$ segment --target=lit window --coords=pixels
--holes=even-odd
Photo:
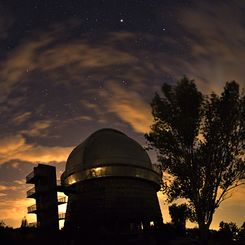
[[[142,231],[144,227],[143,228],[143,223],[141,221],[140,227]]]

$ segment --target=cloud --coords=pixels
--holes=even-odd
[[[137,57],[135,57],[133,53],[124,51],[115,47],[115,40],[115,36],[112,35],[111,40],[109,35],[108,39],[103,40],[97,45],[89,43],[86,37],[82,39],[75,39],[68,42],[64,42],[64,29],[62,34],[61,32],[52,30],[52,31],[40,34],[39,37],[31,38],[21,43],[7,58],[0,66],[0,75],[3,81],[0,97],[1,101],[6,101],[11,92],[20,86],[24,84],[25,80],[29,77],[36,71],[48,74],[52,77],[53,82],[57,82],[58,78],[62,81],[62,75],[65,71],[70,78],[71,79],[79,77],[82,69],[86,70],[102,69],[113,66],[133,64],[137,61]],[[63,69],[62,74],[56,73],[50,73],[59,69]],[[57,28],[63,28],[63,23]]]
[[[4,221],[7,225],[17,227],[19,227],[21,223],[21,219],[27,214],[27,207],[31,205],[34,201],[30,199],[25,198],[26,196],[26,191],[31,187],[26,185],[25,184],[25,180],[23,179],[14,180],[11,182],[5,180],[1,177],[5,177],[8,175],[8,171],[3,174],[6,176],[1,176],[1,173],[0,176],[0,193],[1,201],[0,203],[1,217],[0,219]],[[29,220],[32,221],[34,220],[34,217],[28,217]],[[0,166],[1,170],[3,170],[1,164]],[[9,170],[11,169],[11,166],[9,166]],[[8,165],[11,165],[11,163],[8,163]]]
[[[62,161],[66,161],[73,148],[74,147],[61,147],[55,146],[51,147],[41,146],[33,146],[32,148],[25,152],[22,152],[16,155],[17,159],[26,160],[24,161],[40,162],[49,163],[47,162],[56,161],[60,162]]]
[[[145,133],[149,131],[149,127],[152,122],[152,118],[151,111],[149,104],[147,104],[137,92],[129,89],[124,88],[115,83],[111,82],[107,84],[106,101],[107,110],[114,113],[123,121],[132,126],[135,131],[139,133]]]
[[[13,119],[14,123],[16,123],[18,125],[24,122],[28,119],[30,118],[31,114],[31,112],[27,111],[28,112],[18,113]]]
[[[245,32],[243,20],[244,4],[240,1],[235,0],[231,2],[225,1],[218,1],[211,4],[203,1],[197,2],[193,8],[184,8],[179,11],[179,24],[185,31],[186,35],[184,40],[188,45],[188,56],[179,61],[181,69],[188,75],[197,80],[198,85],[203,91],[208,93],[212,91],[220,92],[225,82],[228,81],[235,80],[244,86],[245,69],[244,71],[243,66],[245,62],[245,50],[244,48]]]
[[[3,81],[0,94],[0,99],[3,103],[10,104],[13,100],[11,107],[20,107],[24,100],[28,105],[28,98],[24,96],[20,98],[11,98],[12,93],[21,89],[27,89],[35,86],[35,80],[44,80],[40,82],[57,88],[61,86],[74,87],[81,92],[81,97],[77,100],[86,100],[85,104],[101,108],[104,105],[95,105],[88,99],[96,94],[95,84],[100,81],[117,84],[118,80],[130,79],[132,84],[144,84],[147,93],[138,94],[136,100],[144,102],[149,94],[155,90],[159,89],[159,84],[165,81],[169,81],[167,77],[171,76],[178,79],[185,74],[195,79],[201,90],[208,93],[212,90],[219,92],[226,81],[235,79],[242,84],[245,75],[243,67],[245,54],[243,48],[245,32],[243,27],[241,11],[242,7],[237,0],[230,13],[230,4],[219,2],[213,5],[207,4],[202,1],[191,8],[182,8],[177,14],[180,28],[184,31],[183,38],[179,40],[170,35],[157,36],[153,34],[132,32],[109,32],[102,35],[95,35],[94,39],[88,36],[84,35],[71,38],[67,41],[69,34],[65,32],[65,23],[58,24],[23,40],[7,57],[5,61],[0,64],[0,75]],[[119,116],[124,122],[136,125],[140,118],[139,113],[134,115],[135,108],[142,108],[143,103],[137,102],[135,106],[129,103],[121,105],[120,112],[115,112],[118,106],[111,102],[106,113],[112,112]],[[138,37],[143,37],[147,45],[143,48],[134,44]],[[23,116],[16,117],[16,123],[21,123],[28,119],[28,112],[24,112]],[[76,21],[69,23],[70,32],[77,28],[78,24]],[[138,132],[143,132],[145,125],[139,130],[138,126],[132,126]],[[125,113],[129,113],[131,120],[126,121]],[[47,109],[46,101],[42,101],[43,105],[43,110]],[[134,97],[136,89],[132,88],[132,93]],[[87,117],[93,118],[88,111]],[[41,132],[32,131],[34,135]],[[151,48],[158,45],[158,49]],[[232,13],[234,18],[229,18]],[[147,102],[145,110],[147,114]],[[80,116],[75,114],[74,118]],[[215,12],[218,7],[219,11]]]
[[[39,120],[41,121],[37,121],[31,124],[29,128],[27,130],[23,130],[19,133],[33,137],[38,136],[42,137],[47,136],[47,130],[52,124],[51,120]]]
[[[29,162],[25,162],[20,160],[11,160],[0,165],[0,211],[1,215],[0,219],[4,221],[7,225],[16,227],[20,227],[21,220],[27,213],[27,207],[35,203],[34,199],[26,199],[26,191],[33,187],[25,183],[25,178],[27,174],[33,170],[33,163]],[[57,172],[57,177],[59,178],[64,169],[64,162],[56,163],[48,163],[51,165],[55,165]],[[33,222],[36,220],[35,215],[28,215],[27,218],[29,222]]]
[[[238,226],[242,225],[244,221],[244,216],[240,214],[244,213],[244,202],[245,190],[245,186],[240,186],[232,192],[232,196],[228,199],[223,202],[216,211],[214,215],[214,218],[212,223],[211,228],[218,229],[220,221],[231,222],[236,222]]]
[[[120,49],[116,49],[112,46],[110,46],[106,43],[102,43],[97,46],[91,45],[84,41],[80,40],[79,42],[76,41],[69,43],[58,45],[54,47],[43,52],[39,60],[38,65],[44,70],[54,70],[61,67],[68,67],[72,64],[74,69],[78,68],[91,69],[98,69],[114,65],[121,65],[131,63],[133,63],[138,60],[132,54],[125,52],[121,51]]]
[[[7,57],[6,61],[1,63],[0,68],[0,74],[2,82],[1,90],[0,95],[0,102],[6,102],[11,93],[17,88],[22,85],[24,80],[28,74],[29,70],[33,65],[33,68],[37,68],[35,60],[38,56],[38,49],[46,45],[50,42],[50,39],[35,40],[27,41],[19,46]]]
[[[0,185],[0,191],[11,190],[15,190],[18,188],[16,186],[12,186]]]
[[[0,167],[0,184],[3,185],[7,186],[12,185],[19,184],[23,185],[25,182],[25,176],[30,172],[33,167],[33,163],[19,160],[12,160],[5,162],[1,162]]]
[[[19,188],[15,185],[1,185],[0,183],[0,196],[6,196],[9,194],[5,193],[11,191],[15,191],[19,189],[21,188]]]
[[[67,119],[63,122],[63,124],[67,124],[69,125],[81,122],[90,121],[91,121],[94,119],[90,116],[86,115],[80,115],[78,116],[77,116]]]
[[[0,37],[0,41],[2,41],[6,39],[9,35],[9,30],[12,26],[14,24],[14,20],[9,12],[4,9],[4,11],[1,11],[0,22],[0,30],[1,34]],[[2,2],[0,5],[1,10],[3,9]]]
[[[7,137],[0,139],[0,163],[1,163],[15,159],[32,162],[45,162],[47,163],[53,161],[61,162],[66,160],[73,148],[72,147],[46,146],[39,145],[27,143],[24,137],[20,135],[13,136]]]
[[[0,139],[0,159],[4,157],[2,156],[6,156],[22,149],[26,150],[25,147],[25,140],[22,136],[18,135],[16,136],[12,136]]]
[[[21,219],[27,214],[26,209],[27,211],[27,207],[33,204],[33,200],[25,198],[21,198],[9,199],[7,197],[3,196],[2,199],[4,199],[0,202],[1,218],[6,224],[7,225],[15,227],[20,227],[21,223]],[[35,217],[33,216],[29,216],[28,214],[28,220],[29,222],[33,222],[35,221]]]
[[[53,85],[58,86],[62,84],[66,84],[70,86],[77,84],[78,89],[82,89],[83,95],[88,98],[93,96],[96,92],[93,83],[99,80],[105,82],[105,89],[108,97],[102,96],[101,104],[89,102],[87,98],[84,106],[90,107],[96,114],[98,122],[104,122],[109,121],[101,113],[102,109],[105,109],[104,114],[108,114],[113,113],[125,123],[131,125],[134,130],[139,133],[144,133],[148,131],[152,120],[149,104],[145,97],[151,92],[153,92],[157,82],[151,82],[153,76],[158,77],[171,71],[166,65],[162,66],[157,63],[160,58],[164,61],[168,60],[167,54],[162,52],[159,54],[146,49],[134,49],[133,42],[137,37],[138,33],[120,32],[109,33],[98,41],[91,44],[86,37],[76,39],[72,39],[68,42],[63,41],[64,33],[56,32],[41,33],[39,37],[26,40],[16,49],[0,67],[0,74],[5,81],[1,96],[3,101],[7,101],[8,97],[16,90],[24,86],[31,87],[30,79],[35,80],[35,72],[46,74]],[[29,137],[42,136],[48,133],[52,122],[48,120],[35,123],[26,130],[22,130],[21,133]],[[30,117],[29,111],[15,117],[15,123],[22,123]],[[117,85],[119,81],[130,80],[131,85],[130,89],[124,89]],[[149,34],[144,34],[146,40],[152,44],[156,42],[156,37]],[[68,123],[74,123],[80,115],[74,115],[69,121],[65,120]],[[88,77],[91,73],[91,82],[83,82],[85,73]],[[165,39],[157,38],[158,42],[169,42],[170,38]],[[92,118],[90,114],[82,116],[85,120]],[[20,106],[16,102],[13,106]],[[141,94],[135,91],[141,91]],[[43,110],[47,107],[44,105]]]

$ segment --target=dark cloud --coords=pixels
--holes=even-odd
[[[14,181],[23,180],[29,171],[30,172],[33,167],[33,163],[19,160],[17,159],[14,160],[12,160],[2,163],[0,166],[0,183],[8,185],[9,184],[11,185]]]
[[[196,3],[193,8],[185,8],[180,11],[180,18],[179,22],[186,32],[186,37],[190,47],[189,50],[189,62],[184,61],[183,68],[187,70],[186,74],[190,75],[199,81],[200,88],[208,92],[212,90],[219,92],[226,81],[235,80],[239,83],[244,86],[245,71],[242,67],[245,62],[245,51],[244,47],[245,43],[245,26],[243,13],[245,9],[245,6],[243,2],[238,0],[239,1],[217,1],[210,4],[209,2],[201,1]]]
[[[32,172],[33,168],[37,163],[30,162],[17,159],[15,159],[5,162],[0,165],[0,185],[11,186],[15,183],[19,184],[23,186],[25,183],[25,178],[28,173]],[[50,165],[56,166],[57,172],[57,178],[61,177],[60,176],[60,171],[64,171],[65,162],[58,162],[52,161],[47,163]]]

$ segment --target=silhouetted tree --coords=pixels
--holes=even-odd
[[[179,204],[181,205],[171,204],[173,205],[169,206],[169,213],[171,217],[171,221],[175,228],[177,228],[178,231],[182,233],[184,232],[186,224],[186,221],[188,217],[188,208],[186,204]]]
[[[1,228],[5,228],[6,226],[5,222],[2,220],[0,220],[0,226]]]
[[[245,243],[245,222],[243,222],[243,223],[239,230],[238,237],[239,241],[241,241]]]
[[[149,147],[156,150],[164,171],[171,176],[168,181],[164,181],[164,189],[168,196],[169,203],[179,198],[186,198],[189,202],[189,207],[192,211],[192,219],[198,223],[203,243],[206,242],[209,228],[215,211],[219,206],[221,202],[231,196],[230,191],[244,182],[245,174],[244,154],[245,128],[245,96],[240,94],[239,86],[235,81],[227,82],[221,95],[212,93],[208,96],[204,96],[197,89],[194,81],[184,77],[174,86],[163,84],[162,88],[163,98],[156,93],[151,105],[154,121],[150,132],[145,136],[149,143]]]
[[[25,215],[21,222],[21,228],[25,228],[28,227],[28,222],[26,218],[26,217]]]
[[[232,242],[230,241],[235,240],[237,239],[239,230],[236,224],[232,222],[228,223],[221,221],[219,225],[220,228],[219,231],[222,240],[227,243]]]

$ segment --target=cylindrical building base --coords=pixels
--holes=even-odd
[[[76,183],[70,193],[67,193],[69,197],[68,202],[65,223],[65,229],[80,233],[87,234],[89,233],[106,235],[119,234],[136,234],[141,232],[151,226],[155,226],[162,222],[162,218],[158,200],[154,186],[147,181],[134,178],[125,178],[112,177],[108,178],[103,178],[93,179]]]

